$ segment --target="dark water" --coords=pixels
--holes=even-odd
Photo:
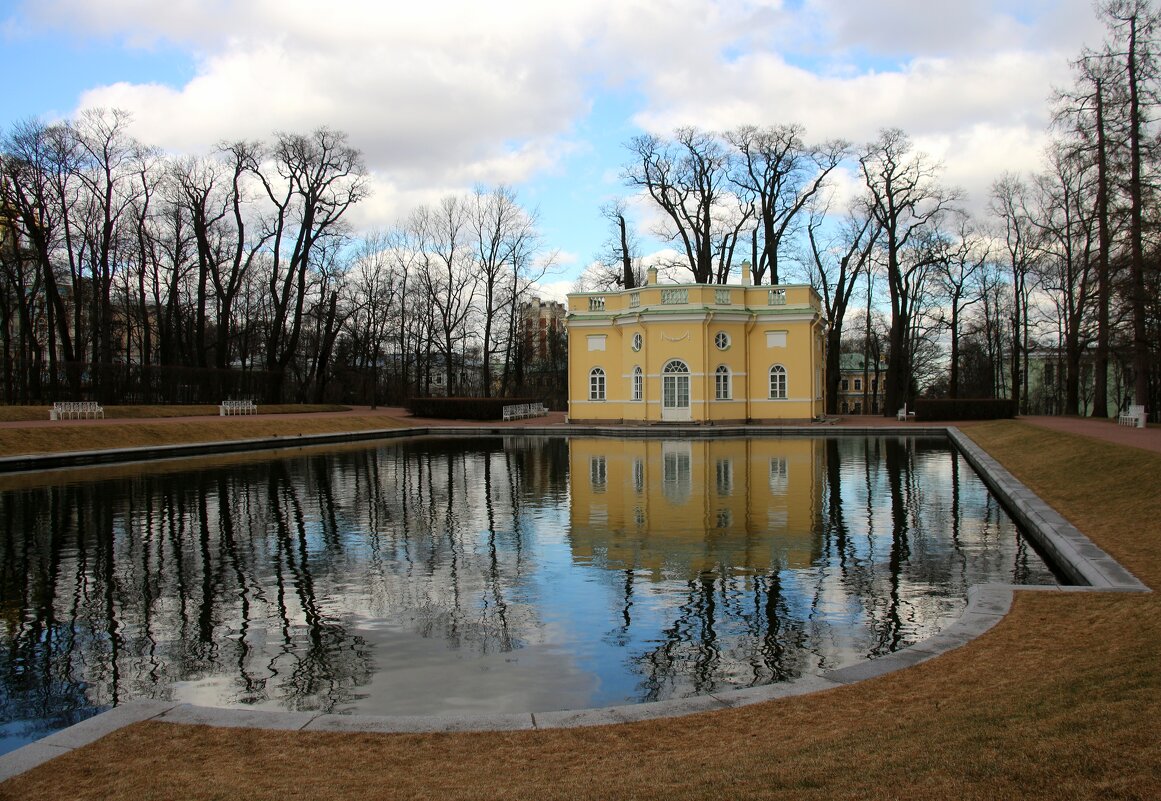
[[[981,582],[1053,583],[1054,577],[968,466],[941,438],[736,439],[679,441],[508,437],[395,440],[387,444],[271,458],[252,456],[107,471],[79,471],[0,492],[0,672],[0,753],[133,698],[151,698],[223,706],[377,714],[549,710],[662,699],[786,680],[885,654],[932,635],[958,616],[970,585]]]

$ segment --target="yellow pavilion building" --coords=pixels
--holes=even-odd
[[[635,289],[595,293],[577,293],[568,295],[568,366],[569,422],[768,422],[816,419],[824,415],[825,318],[817,291],[806,285],[749,286],[749,269],[743,268],[743,285],[676,284],[658,285],[655,270],[650,268],[646,285]]]

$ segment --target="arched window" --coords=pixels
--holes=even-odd
[[[633,370],[632,379],[632,386],[631,399],[634,401],[641,401],[643,398],[643,373],[640,366],[635,366]]]
[[[775,365],[771,367],[769,377],[770,385],[769,395],[770,399],[787,399],[787,374],[785,368],[781,365]]]
[[[715,400],[727,400],[731,399],[731,374],[729,368],[724,365],[719,365],[715,372]]]
[[[595,367],[590,372],[590,400],[597,401],[602,401],[606,399],[606,382],[605,371],[599,367]]]
[[[662,371],[662,397],[663,415],[665,410],[681,409],[688,410],[690,406],[690,376],[689,369],[685,362],[678,359],[673,359],[665,364]]]

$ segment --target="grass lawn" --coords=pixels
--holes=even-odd
[[[219,405],[117,405],[103,407],[105,418],[121,419],[190,417],[195,416],[219,416]],[[261,415],[278,414],[349,411],[351,407],[335,404],[308,405],[304,404],[263,404],[258,407]],[[0,422],[23,421],[43,421],[49,419],[49,413],[52,407],[47,406],[0,406]],[[75,421],[61,421],[62,423]]]
[[[859,684],[809,696],[681,718],[575,730],[417,735],[294,733],[142,723],[128,727],[0,785],[0,798],[27,801],[47,799],[460,799],[1157,799],[1161,793],[1161,599],[1157,594],[1019,593],[1012,611],[1002,623],[969,645],[913,668]],[[1161,585],[1161,455],[1002,421],[972,426],[967,433],[1151,587]]]
[[[268,405],[259,407],[259,415],[219,417],[217,406],[138,406],[106,407],[106,419],[127,420],[124,424],[92,421],[61,421],[46,425],[0,428],[0,456],[90,450],[110,447],[111,441],[118,447],[136,447],[195,442],[200,442],[369,430],[398,427],[407,423],[380,413],[355,414],[336,416],[316,413],[351,411],[347,406]],[[46,421],[49,407],[0,407],[0,422],[19,421]]]

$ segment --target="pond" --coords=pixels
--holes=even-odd
[[[659,700],[794,679],[895,651],[935,634],[959,616],[971,585],[983,582],[1052,584],[1058,580],[962,457],[941,437],[787,437],[698,439],[481,437],[396,439],[369,445],[219,457],[43,476],[8,477],[0,496],[0,615],[0,752],[7,751],[130,699],[149,698],[214,706],[377,714],[530,712]]]

